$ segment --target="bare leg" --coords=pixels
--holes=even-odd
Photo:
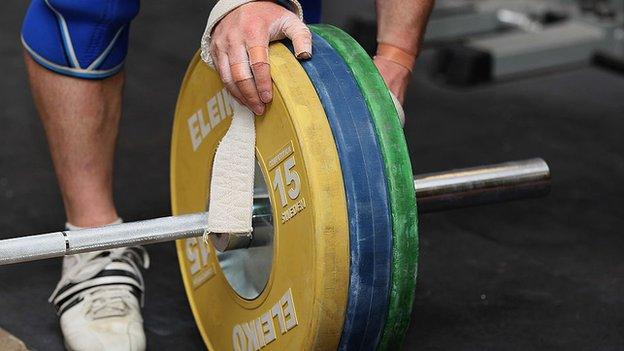
[[[114,221],[118,218],[112,195],[113,160],[120,116],[124,74],[120,73],[103,80],[87,80],[73,78],[54,73],[38,65],[26,52],[25,59],[33,97],[47,136],[49,146],[65,207],[68,222],[81,227],[104,225]]]

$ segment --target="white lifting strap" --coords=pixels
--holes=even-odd
[[[255,161],[255,135],[254,114],[246,107],[232,99],[233,115],[230,127],[218,146],[213,164],[208,212],[208,223],[206,234],[212,233],[225,234],[243,234],[252,232],[252,218],[253,196]]]

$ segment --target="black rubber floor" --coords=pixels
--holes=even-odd
[[[540,156],[551,164],[554,181],[549,198],[427,215],[420,218],[421,256],[413,320],[404,350],[624,350],[624,191],[624,78],[591,67],[465,90],[455,90],[436,86],[418,71],[408,95],[406,129],[415,173]],[[203,1],[144,1],[142,12],[133,25],[124,110],[117,159],[115,194],[119,209],[126,221],[169,214],[168,175],[170,127],[177,91],[187,63],[198,43],[210,5]],[[19,26],[27,3],[13,0],[3,2],[0,14],[0,218],[0,238],[62,228],[64,215],[43,133],[29,95],[19,43]],[[60,260],[49,261],[0,268],[0,325],[23,340],[34,350],[62,350],[62,341],[53,309],[45,302],[60,275]],[[146,274],[148,293],[144,315],[150,350],[194,350],[203,348],[183,292],[173,244],[149,246],[153,266]],[[419,70],[426,68],[430,55],[425,53],[419,63]]]

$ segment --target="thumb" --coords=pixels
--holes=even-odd
[[[404,127],[405,123],[405,113],[401,103],[394,93],[391,90],[390,93],[395,107],[402,127]]]
[[[299,59],[309,59],[312,55],[312,36],[308,27],[297,17],[292,13],[288,16],[284,17],[281,26],[281,32],[292,41],[296,57]]]

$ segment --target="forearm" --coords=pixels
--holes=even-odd
[[[423,38],[427,21],[433,5],[434,0],[376,0],[377,19],[378,27],[377,41],[395,46],[413,55],[417,55]]]
[[[433,6],[434,0],[376,0],[378,30],[377,37],[378,46],[376,55],[374,60],[377,67],[388,87],[402,104],[409,81],[411,72],[414,66],[415,58],[418,54],[429,15]]]

